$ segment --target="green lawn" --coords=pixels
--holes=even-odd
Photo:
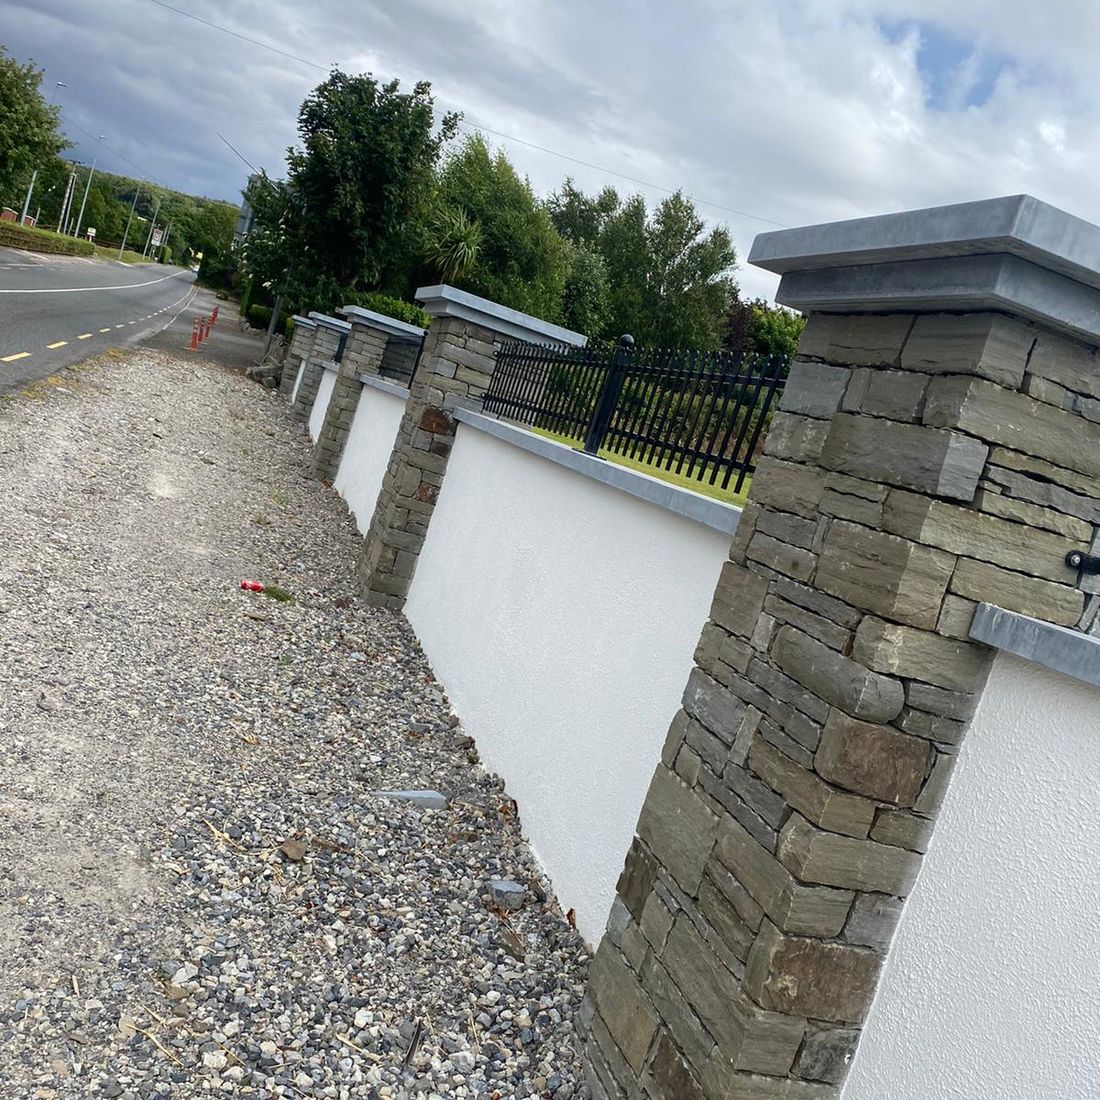
[[[642,460],[621,455],[605,448],[600,450],[599,456],[614,463],[680,487],[738,507],[744,506],[751,484],[751,476],[746,477],[740,492],[736,493],[732,490],[737,477],[731,478],[729,489],[722,489],[720,484],[711,485],[709,481],[686,476]],[[525,429],[576,449],[581,449],[581,444],[569,437],[544,429],[531,427]]]
[[[118,249],[111,247],[102,247],[98,245],[94,246],[96,258],[114,260],[129,264],[146,262],[140,254],[129,250],[125,250],[120,257]]]

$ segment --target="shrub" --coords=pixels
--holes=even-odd
[[[339,305],[356,305],[421,328],[426,328],[430,325],[431,316],[414,304],[378,293],[348,291],[345,300]]]
[[[198,277],[203,284],[215,289],[233,289],[237,276],[237,263],[233,252],[209,248],[204,252],[200,266]]]
[[[94,246],[90,241],[64,236],[53,232],[21,225],[13,222],[0,222],[0,246],[18,248],[45,253],[82,256],[94,256]]]
[[[247,311],[247,317],[251,326],[267,330],[266,329],[270,323],[273,311],[271,307],[257,304],[252,304]]]

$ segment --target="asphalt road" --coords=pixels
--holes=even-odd
[[[156,264],[130,265],[72,257],[57,257],[0,248],[0,392],[24,385],[111,347],[148,342],[190,304],[195,292],[192,270]]]

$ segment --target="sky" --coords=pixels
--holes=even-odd
[[[623,193],[641,192],[651,204],[680,187],[709,222],[728,226],[737,247],[743,295],[772,297],[777,279],[744,263],[757,232],[1024,191],[1100,223],[1100,71],[1094,52],[1100,37],[1100,5],[1093,0],[795,0],[430,0],[170,0],[175,12],[156,0],[0,0],[0,40],[18,60],[32,59],[47,72],[42,88],[62,106],[75,157],[124,174],[146,174],[169,187],[237,202],[249,169],[217,136],[222,135],[252,164],[280,176],[301,101],[331,68],[432,83],[440,110],[457,110],[505,151],[539,194],[551,193],[567,174],[591,192],[610,182]],[[179,14],[185,12],[295,56],[283,56]]]

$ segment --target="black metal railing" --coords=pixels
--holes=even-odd
[[[407,387],[411,386],[423,347],[424,336],[419,341],[390,338],[387,341],[379,367],[379,374],[383,377]]]
[[[739,356],[726,352],[635,349],[633,339],[626,335],[612,348],[565,348],[513,343],[502,346],[483,404],[484,411],[581,444],[588,454],[604,451],[713,486],[739,493],[754,464],[777,394],[782,391],[789,364],[784,357]]]

